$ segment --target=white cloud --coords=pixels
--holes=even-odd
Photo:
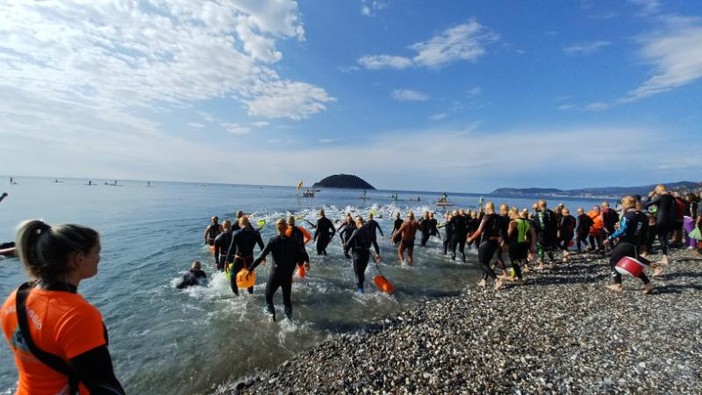
[[[374,69],[374,70],[387,68],[398,69],[405,69],[411,67],[413,64],[412,60],[408,58],[399,56],[383,55],[367,55],[358,59],[358,63],[362,66],[368,69]]]
[[[270,123],[263,121],[256,121],[258,122],[253,122],[251,125],[258,128],[262,128],[270,125],[268,124]]]
[[[227,132],[237,135],[249,134],[251,132],[251,128],[247,126],[245,126],[235,123],[222,123],[221,126],[225,128]]]
[[[188,123],[188,126],[192,127],[190,128],[200,129],[204,128],[204,125],[200,123],[195,122],[192,122]]]
[[[446,113],[438,113],[430,116],[429,118],[434,121],[439,121],[444,119],[447,118],[448,114]]]
[[[319,140],[321,141],[319,142],[326,144],[332,143],[335,142],[342,140],[338,138],[324,138]]]
[[[438,67],[456,61],[463,60],[474,61],[485,54],[486,50],[486,45],[497,40],[500,36],[495,33],[488,31],[484,26],[480,25],[477,21],[473,20],[468,23],[458,25],[448,29],[444,33],[429,40],[412,45],[411,48],[419,52],[413,59],[414,63],[419,66],[430,67]]]
[[[586,42],[580,43],[564,48],[563,51],[569,54],[582,55],[589,55],[594,53],[612,44],[610,41],[593,41],[591,42]]]
[[[280,61],[282,54],[274,45],[277,39],[304,39],[304,32],[296,2],[289,0],[241,0],[226,2],[200,1],[151,0],[147,3],[131,2],[121,3],[91,2],[83,4],[49,0],[40,2],[19,2],[0,5],[0,71],[4,85],[19,89],[33,97],[48,98],[55,101],[79,103],[97,110],[108,108],[126,112],[138,108],[158,111],[164,106],[187,106],[192,102],[231,96],[245,103],[255,103],[267,90],[266,85],[292,85],[305,83],[285,80],[267,65]],[[331,100],[320,87],[297,93],[314,92],[313,96],[298,101],[307,108],[271,108],[261,115],[274,118],[298,118],[308,116],[324,109],[323,103]],[[259,112],[249,107],[249,112]]]
[[[660,9],[660,4],[658,0],[629,0],[634,4],[640,7],[643,15],[649,15],[657,13]]]
[[[392,92],[391,95],[392,98],[397,101],[426,101],[428,97],[424,93],[408,89],[397,89]]]
[[[361,14],[365,16],[375,16],[377,12],[387,7],[388,3],[384,1],[374,0],[361,0]]]
[[[467,91],[467,95],[468,97],[472,97],[479,96],[482,92],[482,88],[478,86],[472,88]]]
[[[243,101],[247,104],[250,115],[274,118],[279,114],[286,114],[289,118],[299,120],[310,116],[327,108],[324,103],[337,100],[328,95],[325,90],[307,83],[283,80],[279,80],[274,82],[267,82],[263,84],[258,84],[252,89],[255,94],[253,99],[244,99]]]
[[[630,92],[628,97],[622,100],[627,101],[636,100],[660,93],[692,83],[702,78],[702,24],[699,19],[672,17],[665,18],[668,26],[665,31],[641,39],[642,45],[640,55],[643,60],[653,65],[653,75],[638,87]]]
[[[365,55],[358,60],[359,64],[368,69],[381,69],[385,68],[404,69],[411,67],[422,67],[437,68],[458,61],[475,61],[486,53],[486,46],[499,39],[499,35],[489,30],[473,19],[467,23],[457,25],[446,30],[442,33],[425,41],[414,44],[409,47],[416,53],[411,57],[382,54],[378,55]]]
[[[610,108],[611,104],[610,103],[602,102],[594,102],[589,104],[584,108],[588,111],[591,111],[596,112],[603,111]]]

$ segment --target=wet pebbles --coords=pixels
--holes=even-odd
[[[342,393],[360,394],[471,393],[560,394],[645,393],[701,394],[702,388],[702,257],[687,251],[676,251],[665,275],[653,279],[656,288],[651,295],[643,295],[641,281],[628,277],[624,279],[624,293],[616,294],[604,287],[610,280],[606,260],[594,255],[575,255],[570,264],[559,264],[542,272],[526,274],[527,284],[522,286],[508,284],[500,291],[468,285],[460,296],[428,301],[392,319],[369,325],[363,333],[339,335],[267,372],[218,389],[216,393],[314,393],[319,394]]]

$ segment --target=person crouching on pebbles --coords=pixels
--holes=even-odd
[[[483,268],[482,280],[477,284],[484,288],[487,284],[487,278],[489,277],[495,280],[494,288],[497,290],[502,287],[502,282],[498,277],[490,265],[491,258],[500,247],[502,230],[500,217],[495,213],[494,204],[488,201],[485,206],[486,216],[485,214],[478,228],[467,240],[468,244],[482,235],[482,242],[478,247],[479,262]]]
[[[632,196],[625,196],[621,201],[625,212],[618,229],[604,240],[605,245],[609,245],[616,239],[620,239],[614,248],[613,248],[609,263],[611,268],[614,283],[606,287],[616,292],[622,292],[623,288],[621,280],[621,274],[614,269],[619,260],[624,257],[630,257],[636,259],[646,264],[650,262],[638,256],[637,248],[641,243],[641,237],[644,233],[647,226],[648,220],[645,214],[641,211],[636,209],[636,199]],[[638,277],[644,284],[644,293],[648,294],[654,289],[653,285],[643,271]]]

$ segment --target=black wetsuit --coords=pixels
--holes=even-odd
[[[313,238],[316,243],[317,255],[327,255],[326,249],[331,240],[336,232],[333,223],[329,219],[325,217],[319,218],[315,227],[316,229]]]
[[[431,234],[431,224],[429,219],[426,219],[422,218],[419,222],[419,226],[418,230],[421,232],[420,245],[422,247],[426,247],[426,244]]]
[[[353,268],[356,280],[356,285],[359,292],[363,292],[364,287],[365,273],[370,257],[370,249],[372,242],[371,235],[368,228],[364,226],[355,230],[347,240],[344,245],[344,251],[346,254],[350,250],[352,250],[353,262]]]
[[[465,263],[465,244],[467,236],[468,229],[467,228],[467,224],[464,217],[460,215],[455,215],[451,220],[449,226],[452,226],[453,230],[450,241],[451,259],[455,260],[456,254],[456,246],[459,245],[459,250],[462,255],[462,259]]]
[[[206,273],[202,270],[192,268],[188,272],[184,274],[183,279],[175,286],[179,289],[183,289],[187,287],[199,285],[204,285],[206,280]]]
[[[520,264],[524,262],[525,263],[528,257],[532,224],[528,219],[520,218],[515,219],[516,225],[516,230],[509,240],[509,255],[512,267],[518,279],[522,279],[522,274]]]
[[[443,240],[443,254],[445,255],[447,254],[449,245],[453,236],[454,230],[454,226],[452,222],[448,221],[445,225]]]
[[[227,255],[226,262],[232,262],[230,269],[230,286],[234,294],[238,295],[238,287],[236,283],[236,276],[239,271],[250,266],[253,260],[254,247],[258,244],[259,248],[263,250],[264,246],[260,233],[249,225],[248,227],[240,229],[233,233]],[[248,293],[252,295],[254,287],[248,287]]]
[[[376,235],[376,230],[380,232],[381,236],[384,237],[382,230],[377,221],[373,220],[374,219],[369,219],[364,225],[367,229],[371,239],[371,243],[375,250],[377,255],[380,255],[379,247],[377,241]]]
[[[271,314],[275,321],[275,312],[273,304],[273,296],[279,287],[282,287],[283,295],[283,301],[285,308],[285,314],[288,319],[292,318],[291,290],[293,273],[297,264],[303,257],[304,250],[295,239],[279,235],[271,238],[259,256],[253,263],[250,269],[252,272],[270,252],[273,256],[273,260],[265,292],[266,307],[269,314]]]
[[[560,238],[559,245],[562,250],[566,251],[569,249],[569,245],[573,239],[576,225],[576,219],[571,215],[561,216],[560,229]]]
[[[304,242],[305,237],[302,231],[296,226],[292,226],[292,232],[291,237],[296,240],[301,248],[300,253],[298,264],[302,264],[309,261],[309,256],[306,251],[305,246],[305,240]]]
[[[429,219],[430,227],[430,235],[440,237],[440,233],[438,229],[438,220],[435,218],[431,218]]]
[[[537,240],[537,244],[539,256],[539,260],[543,262],[544,256],[544,252],[548,253],[550,259],[553,260],[553,248],[557,246],[557,239],[558,225],[555,218],[555,213],[549,209],[545,209],[545,210],[537,212],[535,217],[536,221]]]
[[[394,220],[393,229],[391,233],[391,234],[393,237],[393,241],[396,245],[399,241],[399,239],[398,237],[396,242],[395,240],[396,240],[395,234],[396,235],[397,230],[401,227],[404,222],[401,218],[397,218]]]
[[[619,222],[619,216],[615,210],[611,208],[607,207],[608,208],[602,209],[603,229],[607,237],[614,233],[616,224]]]
[[[615,270],[616,265],[620,259],[626,256],[636,259],[645,264],[650,262],[638,256],[637,248],[642,242],[641,238],[646,232],[648,225],[648,221],[647,217],[643,212],[632,209],[628,209],[625,213],[620,223],[620,227],[608,237],[609,241],[618,237],[619,241],[613,249],[609,262],[613,279],[616,284],[621,284],[621,274]],[[643,271],[638,277],[646,284],[650,282]]]
[[[339,235],[341,241],[342,247],[342,249],[346,242],[346,241],[350,236],[355,229],[355,224],[351,223],[344,222],[338,229],[337,227],[337,232]],[[350,258],[350,254],[349,256],[347,252],[343,252],[346,257],[346,258]]]
[[[588,248],[588,241],[589,231],[594,222],[587,214],[583,213],[583,214],[578,215],[577,219],[576,238],[576,245],[578,252],[581,252],[581,242]]]
[[[493,213],[494,214],[486,214],[483,219],[482,242],[479,246],[478,253],[479,262],[482,266],[483,270],[482,278],[484,279],[491,278],[496,279],[496,275],[490,265],[491,258],[499,248],[499,239],[502,233],[501,220],[498,215]]]
[[[661,194],[663,195],[658,195],[652,200],[645,204],[645,209],[653,205],[657,206],[656,219],[657,224],[656,226],[658,239],[661,246],[663,255],[668,255],[668,240],[670,232],[674,229],[676,222],[676,209],[675,198],[670,194]]]
[[[232,262],[227,260],[228,251],[230,247],[233,234],[233,231],[229,230],[224,232],[220,234],[215,238],[214,245],[214,253],[217,271],[223,271],[225,268],[226,262]]]
[[[220,224],[217,223],[219,222],[212,222],[207,228],[206,235],[207,233],[207,239],[206,241],[208,245],[212,246],[214,243],[215,239],[221,232]]]

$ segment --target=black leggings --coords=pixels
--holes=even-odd
[[[520,265],[523,263],[526,263],[528,257],[529,243],[518,243],[510,246],[509,251],[509,257],[511,262],[511,266],[517,278],[521,280],[522,278],[522,273]]]
[[[356,284],[357,288],[362,290],[364,287],[365,275],[365,271],[369,262],[370,256],[370,251],[367,249],[359,249],[353,251],[353,268],[356,280]]]
[[[479,258],[479,262],[483,268],[483,273],[482,277],[485,281],[489,277],[495,279],[497,277],[490,265],[490,262],[493,256],[499,247],[499,243],[498,240],[494,240],[486,239],[479,247],[478,252]]]
[[[596,235],[589,234],[589,241],[591,249],[596,250],[602,250],[603,248],[602,237],[600,233]]]
[[[560,249],[564,251],[568,251],[570,243],[574,240],[573,239],[574,236],[571,232],[570,234],[566,234],[562,235],[562,239],[560,243],[559,244]]]
[[[377,255],[380,255],[379,246],[377,242],[376,238],[372,238],[371,241],[372,246],[373,246],[375,251]]]
[[[318,256],[319,255],[326,255],[326,249],[331,240],[330,238],[326,237],[319,236],[317,239],[316,247]]]
[[[266,305],[268,313],[275,317],[275,311],[273,303],[273,297],[278,288],[282,286],[283,298],[283,302],[285,310],[285,314],[290,320],[292,316],[291,289],[292,285],[292,273],[288,274],[273,270],[270,274],[266,285],[265,294]]]
[[[459,245],[459,250],[465,261],[465,248],[466,236],[461,234],[455,234],[451,236],[450,247],[452,255],[452,259],[455,259],[456,253],[456,246]]]
[[[614,269],[619,260],[624,257],[630,257],[638,260],[638,261],[647,265],[651,262],[638,256],[635,245],[625,242],[620,242],[613,248],[609,263],[613,279],[615,284],[621,284],[621,274]],[[648,284],[650,281],[642,270],[642,273],[637,277],[642,280],[644,284]]]
[[[430,232],[428,231],[426,232],[422,232],[421,238],[420,240],[420,244],[422,247],[426,247],[426,243],[427,243],[430,237]]]
[[[234,294],[239,295],[238,288],[236,281],[236,276],[238,272],[245,268],[249,268],[253,261],[254,256],[250,256],[242,258],[240,257],[235,257],[234,261],[230,269],[230,286]],[[253,286],[247,289],[249,294],[253,294],[254,288]]]
[[[659,223],[656,230],[657,237],[659,242],[661,246],[663,256],[664,255],[668,255],[668,241],[670,233],[672,229],[672,226],[664,224]]]

